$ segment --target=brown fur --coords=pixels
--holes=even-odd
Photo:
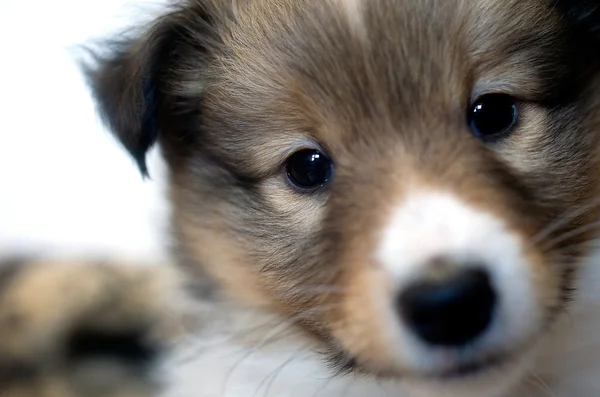
[[[107,124],[146,172],[145,153],[157,140],[169,166],[177,254],[197,277],[212,276],[225,290],[243,300],[285,314],[318,339],[336,364],[373,374],[402,377],[407,369],[393,365],[383,338],[383,321],[367,302],[370,289],[393,289],[371,256],[380,230],[396,203],[410,193],[429,188],[450,191],[468,203],[504,219],[512,231],[528,241],[553,220],[575,206],[585,206],[599,194],[598,161],[598,42],[594,28],[600,25],[596,9],[586,14],[586,1],[521,0],[368,0],[341,7],[339,1],[285,0],[184,0],[130,39],[112,44],[113,53],[88,69],[91,84]],[[587,254],[586,242],[597,234],[590,229],[549,247],[532,243],[527,254],[536,277],[534,294],[544,308],[547,321],[522,343],[526,347],[549,328],[568,301],[578,257]],[[484,143],[471,135],[465,114],[471,100],[485,92],[506,92],[520,99],[521,122],[513,136],[499,143]],[[285,179],[284,161],[295,149],[317,146],[331,155],[335,164],[334,182],[315,194],[295,192]],[[598,219],[597,205],[551,232],[545,242]],[[96,288],[93,283],[76,293],[86,298]],[[39,310],[41,322],[45,306],[31,302],[28,310]],[[73,313],[64,303],[48,301],[54,307]],[[62,289],[60,270],[54,283],[49,288]]]
[[[472,203],[507,219],[511,228],[526,238],[533,235],[555,216],[573,205],[585,203],[597,193],[595,171],[597,137],[594,118],[573,112],[591,106],[594,97],[586,94],[572,98],[584,74],[578,54],[565,58],[575,43],[565,18],[548,2],[446,2],[376,1],[362,7],[365,37],[356,37],[345,11],[333,2],[283,1],[258,1],[185,3],[156,24],[140,39],[126,45],[123,54],[102,65],[94,81],[101,107],[118,136],[137,157],[147,133],[130,114],[152,117],[171,172],[176,233],[205,269],[237,292],[248,290],[292,316],[324,302],[351,300],[341,295],[308,297],[302,293],[311,286],[334,285],[344,289],[349,279],[369,279],[371,240],[391,207],[405,192],[426,186],[450,190]],[[522,99],[523,123],[514,137],[495,146],[485,146],[469,135],[464,110],[473,94],[503,90]],[[328,150],[336,164],[335,184],[328,190],[312,196],[298,194],[286,186],[280,166],[294,143],[309,139]],[[564,269],[552,264],[557,250],[545,252],[538,248],[530,254],[539,258],[539,295],[550,296],[545,303],[550,310],[564,303],[555,292],[570,285]],[[348,315],[334,311],[303,319],[319,336],[340,338],[360,321],[348,322]],[[139,104],[143,86],[130,98],[115,78],[141,85],[140,71],[153,67],[156,73],[145,76],[157,96],[135,112],[128,108]],[[595,211],[590,211],[582,222],[594,220]],[[162,45],[170,49],[168,55],[154,48]],[[146,106],[156,106],[156,113],[144,113]],[[228,276],[235,274],[245,287]],[[125,105],[113,112],[114,103]]]
[[[184,2],[138,37],[124,44],[114,57],[102,62],[91,78],[101,109],[113,130],[145,170],[143,155],[155,133],[170,167],[175,233],[192,258],[231,292],[299,319],[300,323],[331,346],[334,354],[341,341],[345,354],[372,373],[402,374],[402,368],[386,368],[386,351],[370,308],[353,302],[368,299],[368,291],[387,284],[370,257],[378,231],[395,203],[409,192],[429,187],[451,191],[473,205],[505,219],[512,230],[527,240],[569,207],[585,204],[598,194],[597,162],[598,130],[595,107],[597,83],[591,68],[599,58],[580,42],[596,39],[562,12],[575,4],[546,1],[376,1],[360,3],[360,21],[348,15],[349,10],[334,1],[195,1]],[[521,123],[516,133],[504,142],[486,145],[470,135],[464,113],[470,101],[483,92],[508,92],[521,100]],[[565,302],[571,283],[571,263],[557,262],[560,255],[584,254],[584,247],[565,251],[590,237],[582,233],[549,250],[533,245],[529,254],[537,276],[536,293],[552,319]],[[334,184],[315,195],[298,194],[287,184],[281,169],[287,154],[310,141],[330,153],[336,165]],[[592,209],[553,233],[557,235],[598,218]],[[306,293],[320,286],[336,287],[343,292],[316,294]],[[310,310],[327,303],[337,308],[313,314]],[[152,129],[142,126],[149,118]]]

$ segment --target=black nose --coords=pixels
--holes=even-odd
[[[465,269],[442,280],[416,282],[408,286],[401,294],[399,298],[399,305],[402,317],[411,329],[415,333],[423,340],[431,345],[451,347],[459,347],[473,341],[484,332],[491,322],[496,302],[496,296],[487,273],[479,269]]]

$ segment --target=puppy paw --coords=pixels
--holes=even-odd
[[[159,388],[153,372],[154,365],[168,346],[177,321],[172,305],[177,283],[175,274],[165,267],[139,267],[120,265],[112,263],[100,264],[33,261],[13,261],[0,264],[0,395],[10,397],[124,397],[153,396]]]

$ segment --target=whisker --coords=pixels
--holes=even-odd
[[[223,344],[219,344],[209,341],[201,346],[196,348],[187,354],[183,357],[172,360],[171,364],[175,366],[183,366],[188,364],[194,361],[203,354],[211,351],[211,349],[217,349],[221,345],[228,345],[227,340],[232,340],[236,337],[231,337],[220,341]],[[265,347],[278,342],[285,338],[296,333],[296,331],[287,332],[286,333],[284,329],[280,334],[275,335],[268,341],[262,346]],[[248,352],[242,346],[238,352]],[[242,360],[247,357],[243,356]]]
[[[597,197],[589,202],[588,204],[571,206],[564,212],[543,228],[535,235],[530,240],[532,244],[537,244],[557,230],[564,226],[574,219],[584,214],[588,211],[600,205],[600,197]]]
[[[297,355],[294,357],[286,363],[285,364],[278,372],[275,376],[273,376],[267,387],[267,389],[265,395],[269,392],[275,382],[278,375],[282,372],[285,367],[298,358],[298,355]],[[303,353],[301,349],[299,353]]]
[[[178,356],[171,359],[171,365],[178,366],[182,366],[188,364],[196,359],[202,354],[206,353],[212,349],[216,349],[220,346],[229,344],[232,340],[258,332],[264,328],[272,329],[273,326],[277,327],[285,323],[293,321],[298,318],[301,318],[311,313],[316,313],[320,311],[325,311],[336,306],[330,304],[329,306],[315,307],[299,314],[292,319],[285,319],[275,318],[253,327],[242,328],[234,333],[231,333],[224,337],[216,339],[212,338],[199,346],[195,341],[205,339],[201,336],[194,338],[186,338],[186,343],[195,347],[191,349],[181,349],[187,353],[182,356]],[[282,337],[291,335],[296,331],[283,334]],[[278,338],[272,341],[274,343],[281,339]],[[243,347],[240,351],[246,351]]]
[[[338,307],[338,305],[324,305],[322,306],[318,306],[314,308],[308,309],[290,318],[285,320],[278,326],[265,335],[260,341],[251,348],[247,350],[245,354],[236,362],[226,375],[223,386],[222,395],[225,395],[227,384],[235,371],[246,359],[272,341],[272,339],[281,332],[293,327],[297,321],[311,314],[322,312]]]
[[[274,324],[281,324],[281,321],[275,321],[276,318],[259,325],[241,329],[224,337],[216,339],[212,338],[205,343],[198,346],[195,341],[199,339],[204,340],[201,335],[195,338],[187,338],[188,343],[197,346],[192,350],[190,350],[188,354],[173,361],[173,365],[184,365],[196,359],[199,355],[212,349],[216,349],[220,346],[228,344],[234,340],[245,335],[252,334],[266,328],[270,328]]]
[[[596,221],[576,228],[560,235],[548,241],[544,244],[544,248],[548,250],[553,248],[557,245],[573,237],[575,237],[587,232],[595,230],[600,228],[600,221]]]
[[[227,373],[223,382],[222,395],[226,395],[226,391],[227,385],[233,374],[238,367],[247,359],[255,353],[262,348],[267,346],[272,343],[276,343],[285,337],[290,335],[283,332],[294,325],[287,321],[282,324],[284,327],[280,330],[281,326],[272,331],[265,336],[261,341],[251,348],[245,351],[241,358],[237,361],[234,364]]]
[[[325,379],[322,383],[315,391],[312,395],[312,397],[316,397],[324,391],[330,384],[333,379],[334,378],[327,378],[329,379]]]
[[[555,393],[553,391],[550,387],[539,375],[535,373],[531,373],[531,374],[533,378],[530,378],[530,382],[537,387],[541,391],[549,397],[556,397]]]
[[[298,358],[298,354],[306,351],[305,347],[298,349],[291,354],[291,356],[278,366],[259,383],[258,387],[253,396],[256,397],[262,387],[266,385],[265,392],[262,396],[267,397],[270,390],[276,380],[277,376],[282,372],[285,367]]]

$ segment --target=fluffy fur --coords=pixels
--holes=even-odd
[[[254,395],[358,395],[512,397],[553,395],[583,397],[599,392],[600,351],[594,333],[600,327],[594,242],[597,235],[600,143],[598,70],[600,13],[597,2],[580,0],[368,0],[182,0],[131,37],[108,43],[109,52],[85,67],[101,113],[109,127],[147,175],[146,152],[158,142],[168,165],[176,259],[196,297],[192,317],[198,320],[187,342],[181,350],[191,352],[191,364],[181,357],[150,367],[171,372],[161,393],[183,396]],[[438,247],[451,267],[482,257],[495,276],[503,318],[488,340],[463,351],[436,350],[400,335],[406,329],[395,317],[392,302],[399,287],[415,272],[426,274],[428,268],[414,258],[429,261]],[[491,92],[507,93],[518,99],[519,122],[512,136],[497,142],[484,142],[471,134],[465,112],[476,98]],[[332,183],[312,193],[298,191],[286,180],[285,161],[294,151],[311,147],[330,154],[336,169]],[[92,285],[79,291],[83,313],[105,313],[94,304],[113,294],[108,286],[93,287],[93,272],[79,275]],[[62,330],[89,330],[91,324],[71,321],[69,302],[47,300],[55,313],[65,313]],[[65,367],[54,367],[69,387],[79,387]],[[48,277],[53,289],[66,289],[65,279]],[[92,336],[105,340],[106,329],[93,323]],[[120,301],[143,306],[149,303],[124,294]],[[123,330],[137,317],[121,316]],[[52,346],[64,346],[64,339],[49,339]],[[123,357],[115,353],[109,362],[123,363]],[[129,370],[140,370],[138,363],[124,366]],[[36,346],[36,332],[26,346]],[[41,273],[43,267],[25,267]]]

